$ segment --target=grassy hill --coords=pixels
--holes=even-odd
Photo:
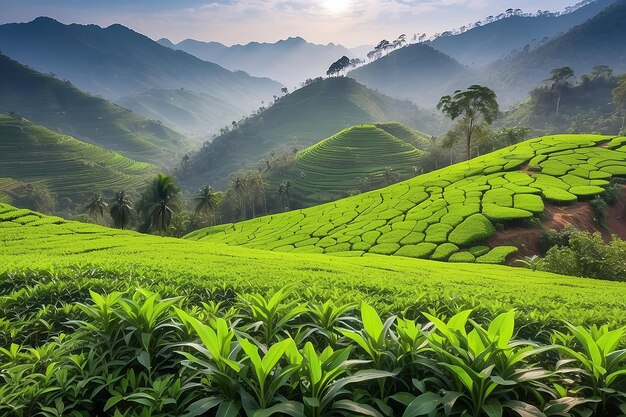
[[[113,99],[133,94],[139,94],[151,88],[166,89],[177,89],[181,87],[210,95],[238,106],[244,110],[256,109],[262,100],[266,100],[279,93],[281,85],[273,80],[252,77],[243,71],[232,72],[216,64],[204,61],[182,51],[176,51],[161,45],[147,37],[119,24],[115,24],[105,28],[94,25],[64,24],[49,18],[41,17],[27,23],[13,23],[0,26],[0,49],[7,55],[42,72],[51,72],[71,81],[81,89]]]
[[[130,111],[113,104],[103,99],[91,96],[74,87],[68,82],[64,82],[47,75],[39,73],[5,56],[0,55],[0,112],[16,112],[35,123],[61,133],[74,136],[78,138],[121,153],[138,160],[160,163],[179,161],[178,154],[188,146],[185,138],[180,134],[154,121],[150,121]]]
[[[332,300],[337,303],[366,300],[386,311],[434,307],[446,311],[477,307],[492,312],[515,308],[525,318],[552,317],[579,323],[626,323],[623,295],[626,284],[569,277],[495,265],[447,264],[399,257],[369,256],[361,258],[345,258],[308,254],[288,254],[179,239],[157,237],[64,220],[0,204],[0,258],[3,297],[0,301],[0,317],[17,316],[32,308],[41,309],[42,305],[85,300],[89,295],[89,290],[107,292],[144,287],[159,291],[163,297],[185,295],[198,302],[219,299],[229,300],[233,292],[272,294],[279,288],[290,284],[295,293],[310,300]],[[54,308],[37,317],[57,321]],[[68,317],[62,314],[62,324]]]
[[[369,89],[350,78],[341,77],[329,79],[318,80],[282,98],[268,109],[246,120],[234,130],[217,138],[212,142],[206,145],[190,159],[189,170],[183,181],[193,186],[211,184],[216,187],[221,187],[228,183],[230,174],[236,170],[256,167],[269,152],[290,149],[295,146],[301,149],[312,145],[343,129],[356,125],[366,123],[384,122],[392,120],[400,122],[424,132],[436,132],[441,130],[443,123],[439,117],[421,110],[408,102],[393,99]]]
[[[458,88],[465,88],[469,78],[478,78],[471,71],[449,56],[425,44],[414,44],[396,50],[366,65],[349,72],[348,75],[370,88],[375,89],[393,97],[410,99],[420,106],[427,107],[433,107],[442,96]]]
[[[70,136],[62,135],[24,120],[17,120],[6,115],[0,114],[0,193],[11,195],[17,181],[28,183],[42,183],[60,197],[85,198],[95,190],[110,194],[125,189],[133,190],[142,187],[157,170],[156,166],[134,161],[112,151],[80,141]]]
[[[291,207],[305,207],[339,199],[355,193],[386,185],[385,171],[391,169],[394,174],[401,178],[415,175],[419,170],[422,153],[412,144],[421,145],[424,150],[428,138],[398,123],[374,125],[361,125],[346,129],[298,153],[292,164],[279,172],[269,171],[269,188],[276,189],[279,183],[289,180],[293,186],[293,195]]]
[[[559,135],[534,139],[385,188],[335,202],[310,208],[202,230],[191,234],[186,238],[294,253],[337,253],[348,256],[361,256],[365,254],[379,254],[459,262],[501,263],[518,250],[514,247],[484,247],[485,241],[496,233],[496,226],[524,222],[544,212],[544,200],[559,204],[568,204],[600,194],[613,176],[626,176],[626,139],[595,135]]]
[[[225,125],[241,117],[242,110],[224,101],[208,95],[181,88],[182,89],[151,89],[142,93],[123,97],[115,101],[120,105],[150,119],[160,121],[172,129],[194,136],[204,136],[217,131]]]

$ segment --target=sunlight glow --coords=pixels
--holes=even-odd
[[[325,9],[332,14],[341,14],[347,11],[351,5],[351,0],[322,0],[322,4]]]

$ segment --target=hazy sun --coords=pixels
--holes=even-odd
[[[322,4],[324,8],[333,14],[340,14],[346,12],[350,6],[351,0],[322,0]]]

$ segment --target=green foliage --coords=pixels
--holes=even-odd
[[[624,281],[626,277],[626,264],[624,260],[626,256],[626,242],[614,236],[608,245],[599,233],[592,234],[580,231],[570,231],[567,246],[555,246],[548,250],[542,264],[542,270],[577,276],[619,281]]]

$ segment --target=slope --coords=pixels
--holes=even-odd
[[[349,78],[340,77],[329,79],[320,79],[282,98],[276,103],[264,111],[244,121],[234,130],[217,138],[212,142],[207,144],[190,160],[188,173],[183,180],[190,185],[196,186],[209,183],[216,187],[223,186],[229,181],[228,175],[237,170],[255,167],[260,162],[264,155],[277,150],[286,149],[288,145],[299,147],[307,147],[341,130],[358,124],[390,121],[398,121],[423,131],[434,132],[441,131],[443,123],[439,117],[419,109],[410,103],[393,99],[373,91]]]
[[[290,88],[309,78],[314,78],[324,74],[332,62],[343,56],[354,57],[350,51],[342,46],[333,44],[323,45],[312,44],[299,37],[282,40],[275,43],[263,43],[253,42],[243,45],[235,45],[228,47],[218,42],[203,42],[191,39],[187,39],[175,45],[165,39],[158,40],[158,42],[173,49],[181,50],[207,61],[216,63],[230,70],[243,70],[254,76],[268,77],[279,81]]]
[[[370,88],[375,89],[394,97],[409,98],[422,107],[432,107],[436,104],[440,97],[458,88],[467,87],[467,80],[473,77],[478,77],[452,58],[440,52],[425,44],[413,44],[394,51],[366,65],[349,72],[348,75]]]
[[[529,52],[520,54],[511,60],[499,63],[500,69],[495,75],[493,81],[501,85],[503,90],[511,90],[518,96],[524,96],[532,87],[548,77],[551,70],[560,67],[569,66],[578,74],[588,73],[595,65],[607,65],[620,72],[626,71],[626,32],[623,25],[626,20],[626,0],[618,0],[611,6],[596,16],[543,46]]]
[[[125,189],[133,190],[144,186],[150,176],[154,174],[157,168],[153,165],[136,162],[111,151],[78,140],[70,136],[64,136],[32,123],[0,114],[0,177],[10,178],[27,183],[43,183],[54,193],[61,197],[67,197],[77,200],[83,199],[93,191],[100,191],[109,194]],[[0,181],[0,190],[11,196],[11,181]]]
[[[49,18],[38,18],[31,22],[19,24],[7,24],[0,26],[0,51],[42,72],[51,72],[71,81],[81,89],[113,99],[128,95],[141,93],[151,88],[170,89],[185,88],[211,95],[247,110],[256,108],[259,102],[279,92],[281,86],[272,80],[255,78],[243,72],[231,72],[215,64],[204,61],[186,53],[169,49],[138,33],[118,24],[104,28],[94,25],[65,25]]]
[[[559,34],[563,33],[593,17],[615,2],[615,0],[597,0],[578,8],[571,12],[559,15],[544,13],[533,16],[517,15],[512,15],[489,23],[483,24],[461,34],[448,36],[440,36],[428,44],[434,48],[454,58],[465,65],[483,66],[502,58],[516,50],[520,50],[527,45],[530,47],[539,45],[545,38],[551,38]]]
[[[287,254],[146,235],[64,220],[0,204],[0,276],[6,296],[0,304],[1,311],[15,313],[15,308],[41,308],[44,297],[48,303],[82,301],[89,296],[89,290],[108,293],[145,286],[166,296],[178,296],[187,291],[198,302],[232,297],[233,292],[272,294],[279,288],[290,284],[295,293],[312,300],[331,300],[337,304],[365,300],[387,311],[450,306],[454,309],[482,307],[488,311],[501,311],[516,308],[524,318],[546,316],[578,323],[626,323],[623,305],[624,283],[575,278],[517,268],[488,265],[460,265],[394,257],[370,256],[363,258],[340,258],[310,254]],[[66,323],[67,315],[60,317]]]
[[[208,95],[181,88],[182,89],[151,89],[142,93],[123,97],[115,101],[120,105],[150,119],[162,121],[167,126],[195,137],[205,135],[217,131],[232,120],[240,118],[242,110],[224,101]]]
[[[291,207],[306,207],[340,199],[349,195],[373,188],[384,186],[386,182],[385,174],[389,169],[396,177],[403,178],[413,176],[419,169],[422,152],[405,139],[391,134],[385,130],[396,131],[411,139],[421,138],[419,134],[399,124],[386,124],[384,125],[361,125],[346,129],[298,153],[292,165],[280,171],[270,171],[268,177],[270,188],[276,189],[279,183],[288,179],[293,186]]]
[[[613,176],[626,176],[626,139],[594,135],[562,135],[533,139],[493,153],[426,174],[386,188],[320,206],[197,231],[189,235],[190,239],[295,253],[343,253],[347,255],[379,254],[467,262],[502,263],[518,249],[514,247],[496,247],[491,249],[481,245],[496,232],[496,225],[527,221],[544,212],[544,200],[565,204],[599,195]]]
[[[129,111],[100,98],[87,95],[70,84],[37,72],[0,54],[0,112],[16,112],[36,123],[58,132],[74,136],[78,138],[125,154],[137,160],[167,163],[178,159],[177,154],[187,147],[186,139],[182,135],[167,128],[156,122],[147,120]]]

